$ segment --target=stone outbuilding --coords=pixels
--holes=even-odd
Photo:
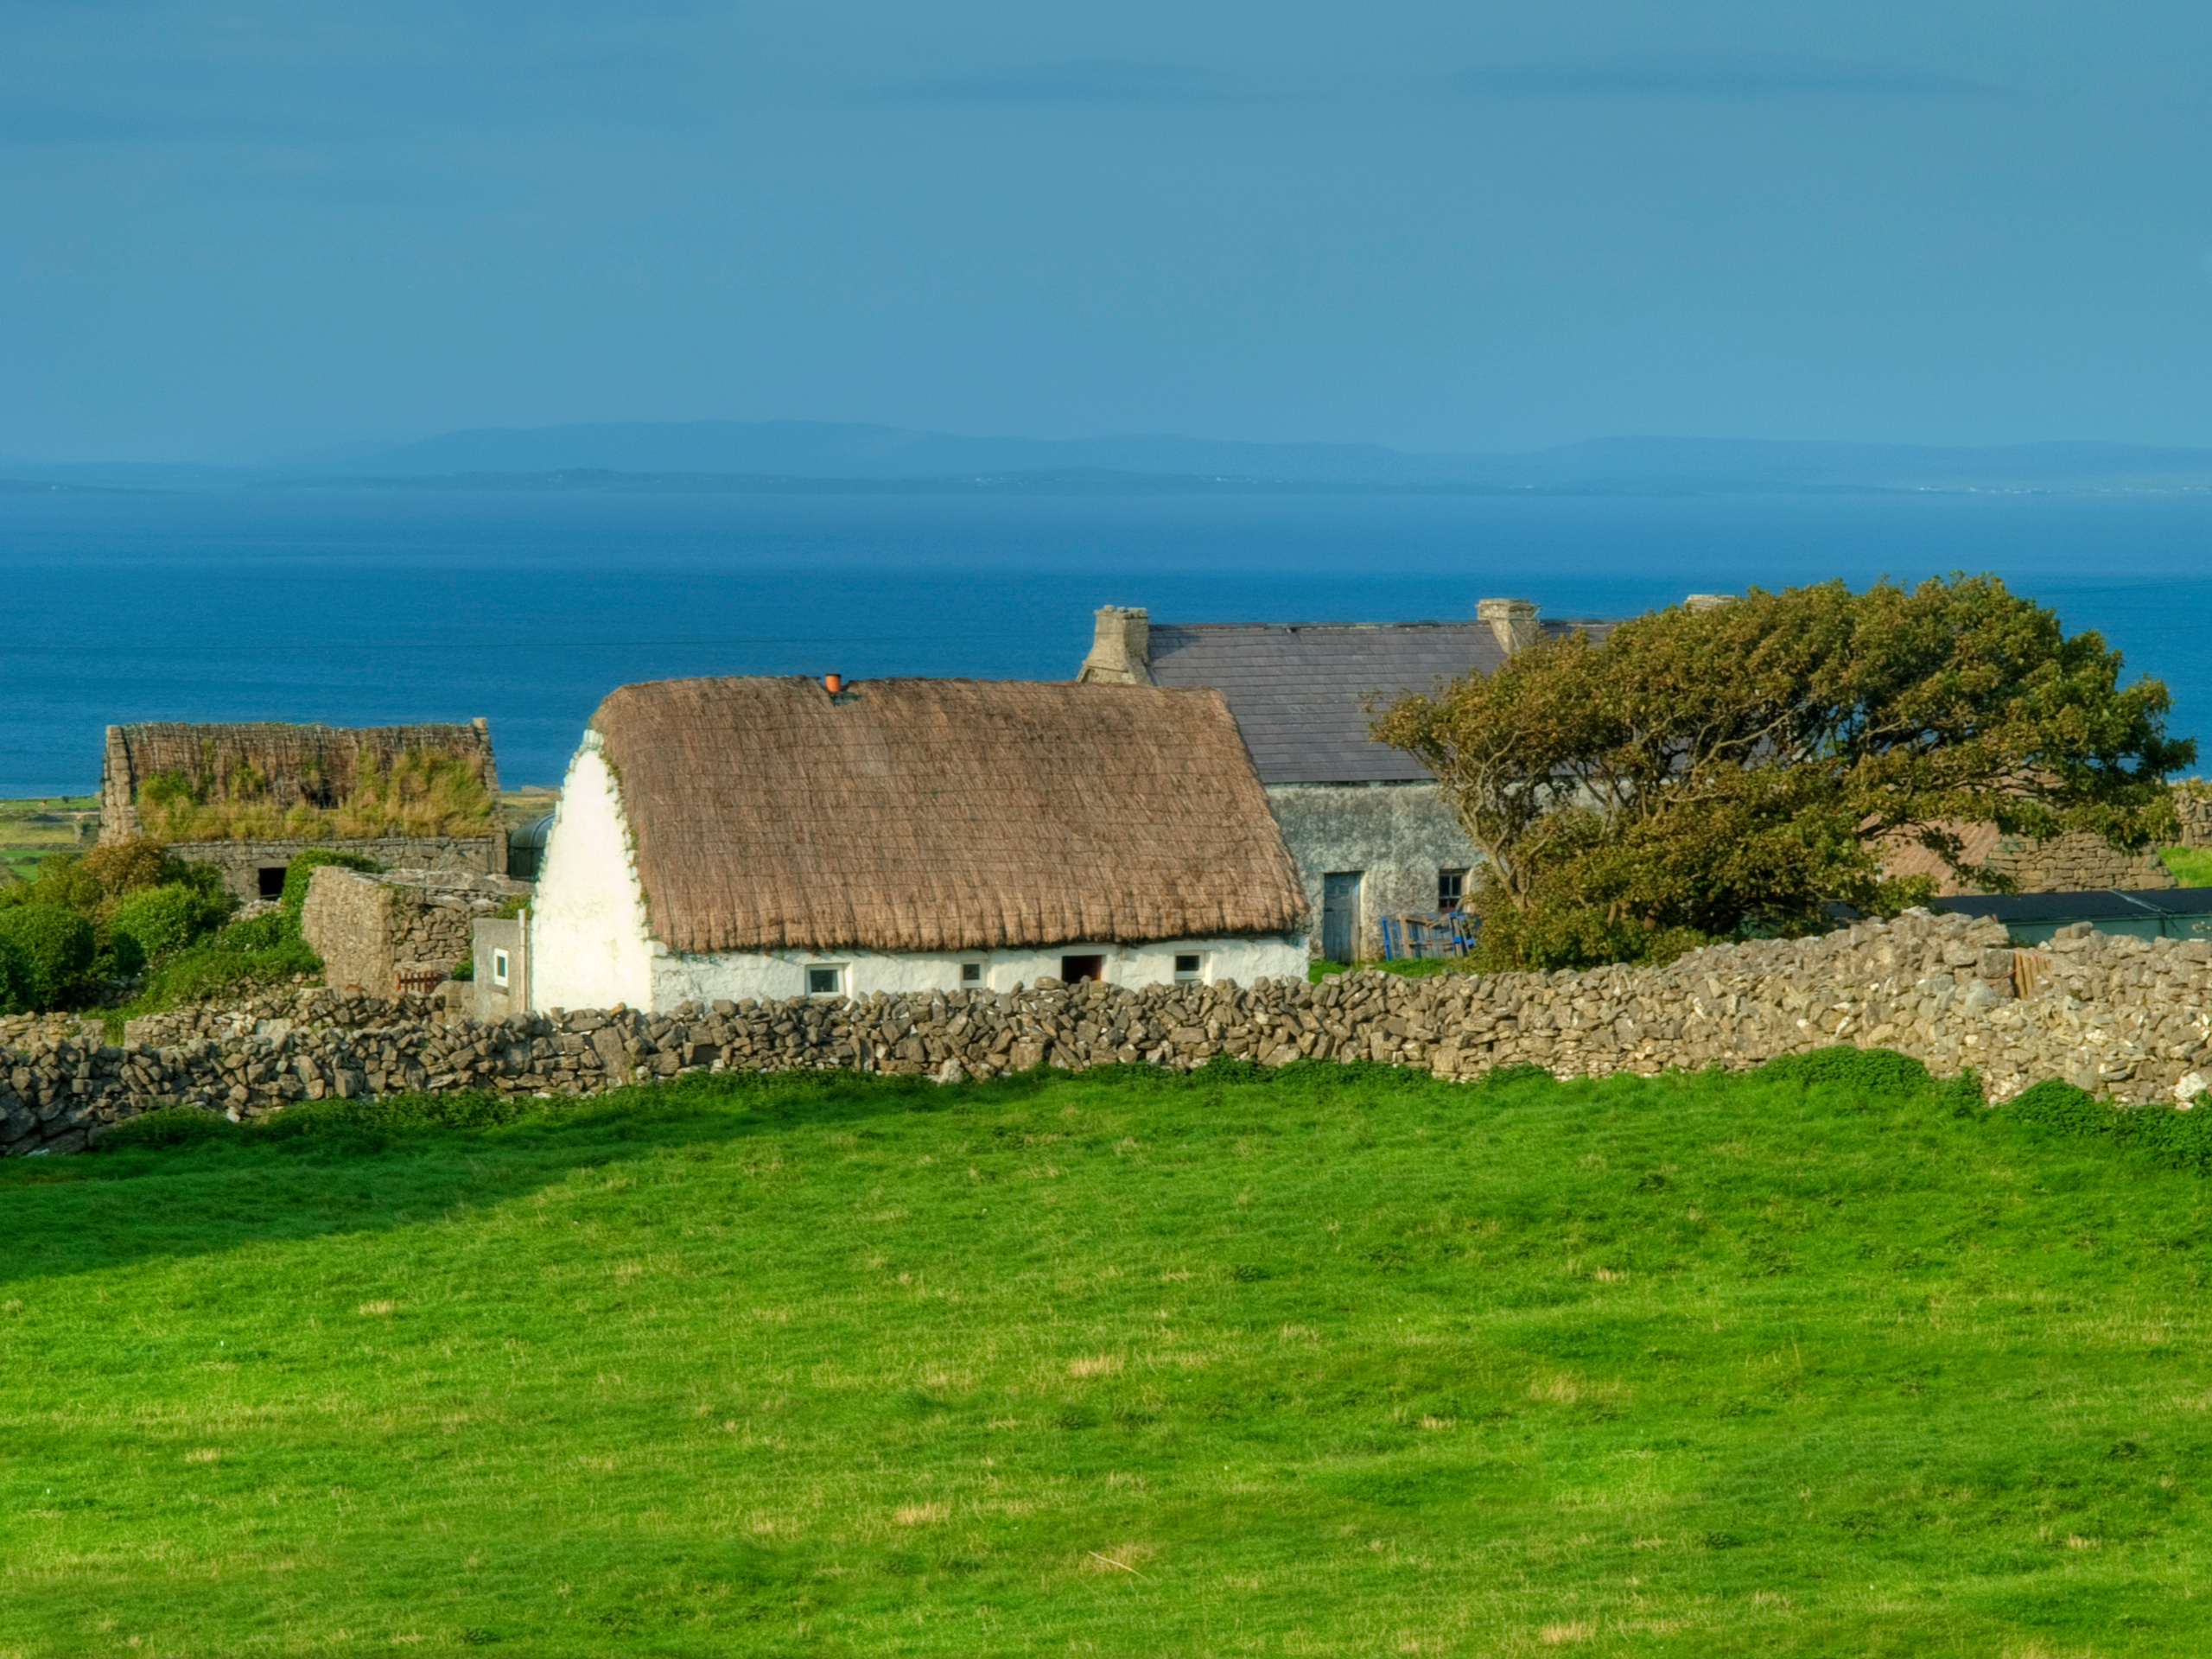
[[[357,853],[388,868],[505,874],[505,833],[498,811],[498,779],[486,721],[469,722],[356,728],[264,722],[151,722],[107,727],[102,770],[100,840],[109,842],[143,833],[164,842],[181,858],[218,867],[232,893],[243,899],[276,897],[292,858],[309,847]]]
[[[1529,601],[1484,599],[1473,620],[1368,624],[1151,624],[1147,610],[1108,606],[1096,611],[1094,644],[1077,676],[1080,683],[1217,688],[1236,715],[1319,925],[1312,938],[1314,954],[1340,963],[1379,957],[1384,916],[1431,916],[1456,908],[1470,869],[1480,860],[1430,773],[1410,754],[1373,741],[1369,730],[1379,706],[1405,691],[1434,692],[1439,683],[1492,671],[1511,653],[1542,638],[1584,631],[1602,639],[1611,622],[1546,620]]]
[[[1230,708],[1210,690],[893,678],[843,685],[834,677],[682,679],[618,688],[598,709],[566,777],[521,946],[530,1007],[668,1009],[686,1002],[1018,988],[1042,978],[1139,986],[1304,975],[1308,906]]]

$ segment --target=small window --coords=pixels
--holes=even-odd
[[[1464,868],[1441,868],[1438,874],[1438,911],[1446,912],[1456,911],[1459,907],[1464,895],[1465,877],[1469,872]]]
[[[492,959],[493,978],[495,984],[504,987],[509,984],[509,955],[505,950],[494,950]]]
[[[810,966],[806,970],[806,989],[809,995],[839,995],[843,990],[843,968],[836,966]]]
[[[1182,982],[1198,982],[1202,976],[1201,957],[1197,953],[1177,954],[1174,958],[1174,980]]]
[[[1065,955],[1062,960],[1062,971],[1060,976],[1064,982],[1071,984],[1082,981],[1099,982],[1103,980],[1104,960],[1103,955]]]
[[[260,867],[257,871],[257,896],[263,899],[275,899],[282,897],[287,867]]]
[[[978,963],[964,963],[960,965],[960,983],[963,988],[977,988],[982,986],[984,976],[984,964]]]

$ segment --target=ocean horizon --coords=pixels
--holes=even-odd
[[[916,675],[1065,679],[1077,671],[1098,604],[1145,605],[1160,621],[1385,621],[1466,618],[1484,596],[1530,598],[1550,617],[1625,616],[1701,592],[1988,571],[2056,608],[2069,631],[2093,627],[2174,693],[2173,733],[2212,737],[2212,674],[2196,632],[2212,611],[2212,499],[2202,495],[1973,493],[1554,497],[1315,495],[1084,497],[724,496],[245,490],[204,493],[0,495],[0,689],[10,716],[0,736],[0,798],[86,794],[97,787],[104,726],[128,721],[264,719],[355,725],[487,717],[504,785],[556,784],[596,702],[621,683],[709,674]]]

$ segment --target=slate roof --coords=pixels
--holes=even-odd
[[[1372,716],[1362,705],[1376,692],[1382,703],[1408,690],[1433,693],[1440,683],[1493,670],[1503,660],[1503,652],[1486,622],[1421,622],[1382,624],[1153,624],[1149,632],[1149,667],[1156,685],[1218,688],[1233,711],[1263,784],[1426,781],[1430,776],[1412,756],[1376,742],[1368,735]],[[1564,635],[1582,628],[1601,639],[1611,623],[1544,620],[1546,633]]]

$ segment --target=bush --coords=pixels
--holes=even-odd
[[[27,903],[0,908],[0,938],[9,940],[22,957],[28,974],[28,993],[22,999],[31,1008],[41,1010],[60,1007],[83,993],[92,975],[98,950],[93,927],[83,916],[53,904]]]
[[[297,933],[313,872],[318,868],[336,867],[371,874],[378,872],[384,867],[363,855],[314,848],[298,854],[287,868],[279,905],[294,934]]]
[[[229,913],[228,899],[183,883],[171,883],[137,890],[119,903],[109,922],[110,936],[119,944],[125,938],[134,942],[145,962],[159,962],[220,925]]]
[[[20,947],[4,935],[0,935],[0,1014],[16,1014],[34,1011],[31,998],[31,969],[29,959]]]

